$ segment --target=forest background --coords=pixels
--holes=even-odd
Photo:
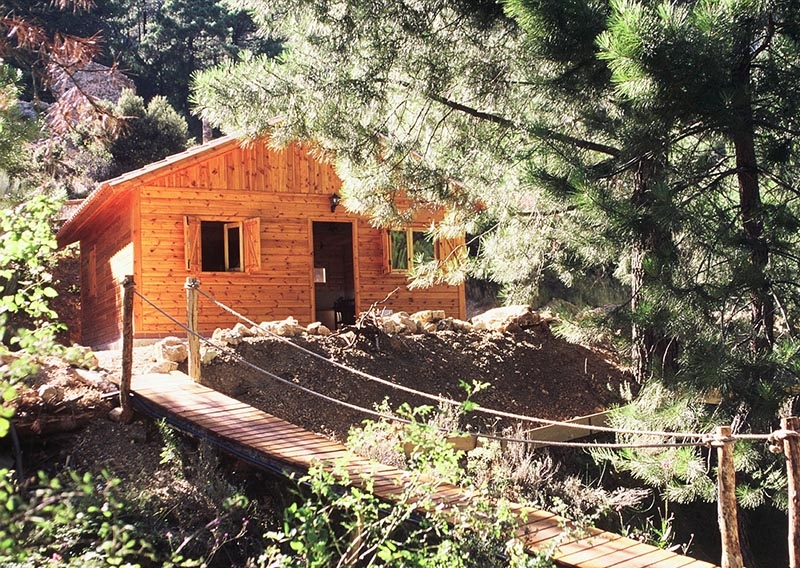
[[[617,339],[643,391],[665,393],[631,421],[658,429],[676,424],[731,423],[738,432],[764,432],[776,428],[780,416],[793,413],[799,374],[796,316],[800,298],[798,242],[798,82],[800,71],[800,7],[795,0],[709,0],[681,3],[622,0],[404,2],[214,1],[64,2],[3,2],[3,109],[0,145],[5,172],[0,189],[9,207],[42,221],[42,199],[84,196],[94,183],[185,148],[206,124],[245,138],[269,133],[277,145],[297,138],[309,141],[334,161],[344,182],[344,205],[386,226],[404,221],[392,198],[401,190],[420,204],[445,204],[453,214],[430,231],[435,235],[466,231],[471,237],[468,256],[418,267],[418,284],[475,277],[497,284],[506,302],[539,305],[557,295],[567,316]],[[46,263],[33,262],[36,248],[17,246],[4,263],[4,340],[24,347],[37,346],[41,335],[13,324],[14,313],[32,309],[34,319],[51,319]],[[604,456],[676,500],[709,499],[702,452],[675,452],[669,474],[647,466],[652,457],[631,452]],[[740,451],[740,501],[748,506],[784,506],[779,458],[744,445]],[[137,90],[107,104],[79,90],[60,96],[58,86],[90,59],[116,68],[134,81]],[[712,410],[700,404],[676,407],[677,395],[720,400]]]

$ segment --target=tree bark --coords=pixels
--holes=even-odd
[[[652,211],[653,207],[652,184],[657,181],[663,169],[663,163],[653,158],[643,158],[639,162],[634,174],[634,191],[631,198],[631,202],[640,218],[636,224],[638,228],[631,251],[630,263],[631,283],[631,310],[633,317],[631,325],[632,357],[636,382],[642,383],[653,373],[657,357],[663,358],[661,372],[675,367],[675,355],[674,342],[665,336],[664,332],[649,323],[640,321],[638,312],[643,305],[643,295],[652,276],[648,276],[645,264],[648,256],[657,255],[667,246],[670,236],[661,226]],[[657,277],[661,278],[667,276],[661,272]]]
[[[750,341],[754,354],[770,351],[774,343],[775,308],[769,280],[766,271],[769,260],[769,245],[763,234],[763,220],[758,171],[758,165],[755,147],[755,133],[752,96],[750,85],[751,63],[749,51],[746,51],[739,66],[733,72],[733,83],[737,88],[734,93],[732,115],[734,119],[730,134],[735,152],[741,221],[745,245],[749,250],[750,273],[747,284],[750,290],[751,316],[752,331]]]

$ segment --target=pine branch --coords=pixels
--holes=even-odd
[[[524,127],[508,119],[492,113],[481,111],[434,93],[426,93],[427,97],[448,107],[476,118],[494,123],[507,128],[531,133],[541,138],[545,138],[554,140],[583,149],[594,151],[616,157],[620,155],[620,151],[616,148],[603,144],[571,136],[567,134],[556,132],[551,129],[542,127]]]

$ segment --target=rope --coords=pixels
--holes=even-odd
[[[134,293],[149,305],[172,322],[191,334],[210,347],[227,355],[238,362],[281,383],[331,403],[340,405],[350,409],[387,420],[407,424],[415,423],[410,420],[351,404],[323,394],[276,375],[246,360],[233,350],[221,347],[185,325],[134,289]],[[701,446],[707,443],[699,441],[693,442],[656,443],[638,444],[611,443],[557,442],[546,440],[516,438],[480,433],[468,433],[479,438],[515,443],[548,445],[560,447],[621,449],[626,448],[660,448]],[[451,433],[441,427],[434,428],[443,433]]]
[[[341,369],[371,381],[379,383],[392,388],[452,406],[461,407],[462,403],[448,398],[421,391],[380,378],[350,367],[314,352],[262,326],[226,305],[220,302],[204,291],[198,288],[198,292],[219,307],[245,322],[262,330],[272,337],[277,339],[298,350]],[[672,432],[622,429],[598,425],[594,426],[521,415],[477,405],[472,411],[515,420],[589,431],[619,434],[654,436],[668,438],[687,438],[704,439],[709,435],[705,433]]]

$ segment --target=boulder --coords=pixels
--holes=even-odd
[[[473,330],[473,324],[470,322],[454,318],[451,323],[453,331],[468,333]]]
[[[148,368],[147,373],[162,374],[167,374],[178,369],[178,362],[166,360],[160,360],[155,363]]]
[[[200,352],[201,365],[206,365],[210,363],[219,355],[219,351],[211,346],[201,345]]]
[[[287,337],[294,337],[302,334],[305,330],[301,327],[296,319],[290,316],[286,319],[277,323],[275,327],[275,333],[280,336]]]
[[[532,327],[538,325],[541,321],[538,313],[532,310],[530,306],[524,305],[511,306],[495,308],[473,317],[471,321],[475,330],[487,330],[504,332],[517,330]]]
[[[176,337],[168,337],[161,340],[154,345],[154,355],[157,362],[172,362],[179,363],[185,361],[188,357],[188,348],[184,340]]]
[[[236,334],[230,329],[217,328],[212,334],[211,341],[222,346],[231,345],[237,345],[241,342],[242,338],[241,336]]]
[[[453,331],[453,318],[446,317],[437,321],[433,322],[436,326],[436,331]]]
[[[437,330],[437,324],[433,322],[428,322],[426,323],[425,323],[420,326],[422,331],[426,333],[435,333]]]
[[[232,334],[241,338],[250,337],[254,336],[251,330],[247,326],[240,322],[233,327],[231,331]]]
[[[396,331],[393,333],[408,334],[418,333],[419,328],[417,323],[407,312],[401,311],[392,314],[386,318],[382,319],[392,322]]]
[[[326,336],[331,334],[331,330],[326,326],[320,322],[313,322],[307,327],[306,332],[311,335],[317,335]]]
[[[42,401],[48,404],[56,404],[62,401],[64,397],[64,390],[58,387],[50,384],[45,384],[40,386],[37,392]]]
[[[422,310],[414,313],[410,316],[417,324],[421,326],[426,323],[436,322],[445,319],[446,315],[444,310]]]

